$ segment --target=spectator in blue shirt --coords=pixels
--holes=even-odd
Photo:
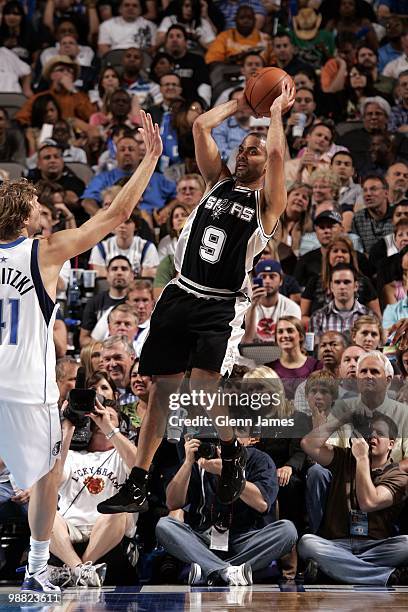
[[[250,130],[249,128],[250,114],[245,110],[238,110],[235,114],[224,121],[217,127],[213,131],[213,136],[221,155],[223,161],[227,162],[233,150],[240,145],[243,140],[248,134]],[[239,99],[244,88],[235,88],[229,96],[229,100]]]
[[[118,167],[109,171],[103,172],[93,178],[82,194],[82,205],[86,212],[91,216],[99,210],[102,202],[102,191],[116,183],[121,179],[132,175],[141,160],[143,153],[138,142],[133,137],[125,136],[118,141],[117,146],[117,161]],[[176,184],[155,171],[143,195],[139,208],[150,213],[155,209],[159,209],[163,207],[166,201],[176,197]]]
[[[378,69],[381,74],[382,72],[386,65],[386,64],[400,56],[402,52],[401,37],[403,29],[403,24],[400,18],[396,15],[387,20],[385,25],[387,40],[389,41],[378,50]]]

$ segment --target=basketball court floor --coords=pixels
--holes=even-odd
[[[250,587],[217,587],[161,586],[125,587],[109,587],[83,590],[69,589],[63,592],[61,605],[27,603],[21,604],[8,602],[21,592],[16,588],[8,589],[0,588],[0,612],[4,610],[17,610],[37,612],[99,612],[104,611],[127,612],[227,612],[237,611],[278,612],[312,612],[316,611],[333,612],[384,612],[408,610],[408,587],[385,588],[381,587],[361,587],[341,585],[319,585],[307,586],[292,584],[285,584],[280,587],[276,585],[254,585]]]

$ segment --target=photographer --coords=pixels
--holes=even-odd
[[[291,550],[297,539],[296,529],[290,521],[284,520],[268,524],[268,515],[275,503],[278,491],[276,469],[271,459],[264,453],[251,447],[247,448],[246,483],[239,499],[231,505],[221,505],[217,500],[216,493],[221,467],[220,449],[214,445],[203,444],[200,440],[193,438],[185,442],[185,461],[167,487],[167,505],[169,510],[186,509],[185,524],[170,517],[161,518],[156,528],[157,538],[169,553],[180,560],[192,564],[189,577],[189,584],[230,585],[243,586],[252,584],[252,571],[268,567],[272,561],[279,558]],[[204,459],[203,453],[213,458]]]
[[[388,586],[408,584],[408,572],[406,566],[408,562],[408,536],[403,535],[392,537],[396,532],[395,528],[406,497],[408,476],[389,458],[399,431],[391,417],[375,411],[367,421],[368,430],[363,431],[364,437],[360,435],[351,439],[351,448],[342,448],[326,443],[333,432],[345,422],[353,422],[353,413],[349,411],[340,419],[334,418],[316,428],[302,440],[302,448],[314,461],[330,470],[333,476],[322,526],[319,531],[319,535],[307,534],[302,537],[298,546],[298,552],[305,560],[309,560],[305,576],[306,580],[313,581],[320,567],[327,575],[342,583]]]
[[[61,568],[54,568],[52,578],[53,582],[63,586],[102,586],[106,572],[106,563],[96,563],[123,540],[124,535],[133,536],[135,531],[135,515],[123,513],[112,515],[100,515],[97,511],[97,504],[114,494],[125,480],[134,464],[137,448],[119,431],[120,416],[116,403],[116,387],[105,372],[96,372],[88,381],[88,388],[94,388],[98,395],[95,401],[94,411],[84,416],[73,410],[66,401],[63,408],[65,418],[63,422],[63,443],[61,467],[61,482],[59,490],[59,508],[54,521],[50,547],[51,552],[66,564]],[[75,426],[83,427],[89,417],[91,421],[89,442],[84,450],[69,450]],[[80,555],[75,551],[74,544],[87,543],[84,553]],[[102,395],[105,406],[98,400]]]

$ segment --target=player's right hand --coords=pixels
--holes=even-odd
[[[281,94],[275,99],[271,106],[271,117],[276,108],[278,108],[282,115],[289,111],[292,107],[295,101],[296,88],[292,80],[289,75],[283,79],[282,82]]]
[[[200,440],[193,438],[185,441],[185,463],[190,464],[188,465],[193,465],[195,461],[195,453],[198,449],[200,445]]]

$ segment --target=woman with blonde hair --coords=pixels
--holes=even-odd
[[[259,387],[262,388],[262,392],[268,393],[272,397],[273,394],[278,394],[280,398],[279,403],[274,403],[272,411],[265,407],[267,409],[259,414],[262,416],[275,416],[280,419],[290,417],[294,410],[293,404],[286,398],[285,389],[281,380],[277,373],[270,367],[263,365],[250,370],[241,378],[245,381],[255,380],[260,381]]]
[[[80,355],[81,366],[85,368],[85,375],[86,381],[97,371],[102,369],[102,343],[98,341],[92,341],[81,350]]]
[[[312,193],[312,206],[313,208],[318,205],[327,200],[333,200],[337,202],[341,185],[339,177],[330,168],[324,167],[320,167],[313,171],[310,177],[309,184],[311,185]]]
[[[361,274],[359,266],[357,253],[350,238],[345,235],[337,235],[328,245],[326,250],[323,254],[321,271],[320,275],[312,276],[306,286],[302,294],[301,301],[302,323],[307,326],[310,318],[313,313],[327,304],[332,299],[330,291],[330,281],[332,268],[340,263],[345,263],[351,265],[356,270],[358,277],[359,288],[357,296],[358,301],[366,306],[371,310],[379,317],[381,317],[381,311],[377,293],[369,278]]]
[[[166,223],[167,234],[159,241],[158,250],[159,260],[162,261],[164,257],[169,255],[174,256],[176,247],[180,234],[189,215],[186,207],[181,204],[176,203],[172,208]]]
[[[380,320],[375,315],[363,315],[354,322],[351,331],[351,335],[352,343],[363,348],[364,350],[369,351],[378,350],[382,345],[384,337],[384,331]]]
[[[292,274],[298,257],[301,239],[304,233],[313,231],[313,227],[311,215],[311,190],[309,186],[303,183],[295,182],[288,188],[287,203],[285,211],[280,219],[280,223],[274,236],[273,240],[278,246],[279,259],[285,272]]]

